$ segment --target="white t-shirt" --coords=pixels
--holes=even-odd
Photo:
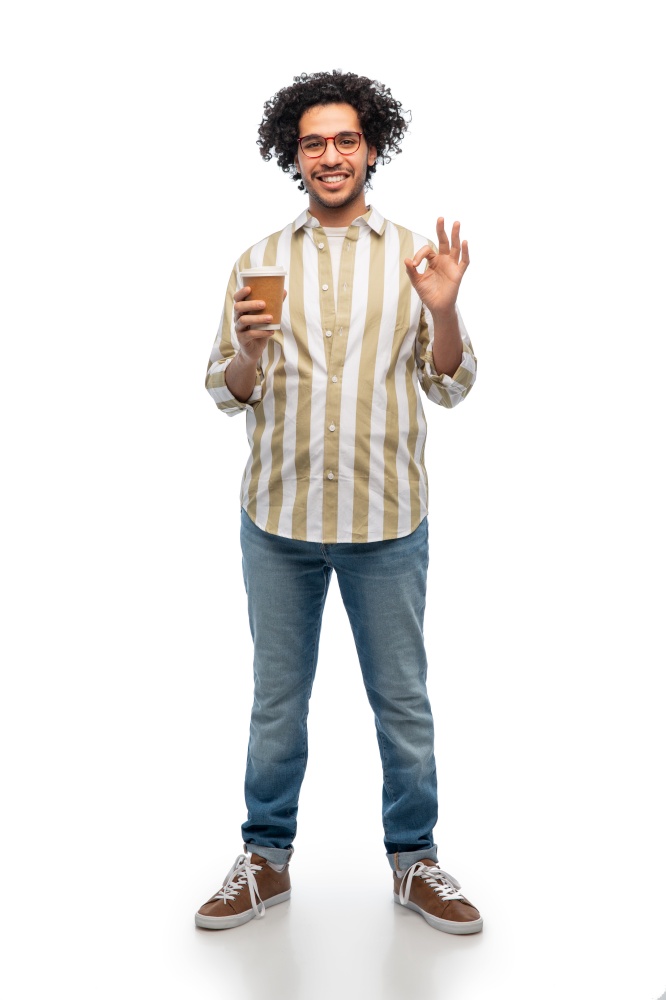
[[[323,227],[323,230],[327,237],[331,256],[331,261],[333,276],[333,284],[336,307],[337,309],[337,297],[340,267],[342,253],[344,241],[347,235],[348,227]]]

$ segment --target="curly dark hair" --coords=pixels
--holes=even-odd
[[[299,182],[299,189],[304,190],[301,176],[294,163],[297,151],[300,118],[310,107],[336,103],[349,104],[357,111],[367,145],[376,147],[379,160],[383,163],[390,163],[391,154],[398,155],[401,151],[399,147],[411,118],[410,112],[404,111],[408,118],[402,117],[402,104],[392,96],[391,90],[378,81],[338,70],[297,75],[292,85],[279,90],[264,106],[264,117],[259,127],[257,144],[264,160],[269,161],[275,154],[279,167]],[[368,166],[366,185],[370,186],[370,175],[376,171],[376,163]]]

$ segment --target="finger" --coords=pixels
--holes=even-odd
[[[466,270],[469,265],[470,261],[469,251],[468,247],[468,243],[465,239],[462,243],[462,251],[461,264],[463,271]]]
[[[437,220],[436,227],[440,253],[448,254],[450,247],[448,238],[445,229],[445,221],[443,217],[439,217]]]
[[[429,245],[426,245],[417,252],[412,260],[412,263],[415,268],[425,259],[429,261],[435,258],[436,254]]]
[[[243,314],[249,312],[258,312],[265,308],[266,303],[262,300],[250,300],[243,302],[239,302],[235,304],[234,309],[237,315]]]
[[[421,276],[416,267],[413,260],[406,258],[404,262],[408,276],[413,286],[416,287]]]
[[[264,324],[269,324],[273,322],[273,318],[271,314],[265,314],[251,313],[253,314],[240,315],[237,319],[235,324],[237,331],[246,331],[257,325]]]
[[[237,290],[234,294],[234,301],[238,302],[246,298],[251,292],[251,286],[243,286]]]
[[[461,246],[460,245],[460,221],[455,221],[452,228],[451,245],[451,256],[457,263],[460,257]]]
[[[287,296],[287,292],[285,289],[283,292],[283,302],[286,298]]]

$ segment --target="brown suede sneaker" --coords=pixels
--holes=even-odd
[[[394,901],[420,913],[429,924],[439,930],[456,934],[469,934],[481,931],[483,922],[479,912],[460,892],[460,885],[453,877],[442,870],[437,863],[429,859],[422,859],[410,867],[401,878],[394,872]]]
[[[235,927],[256,917],[263,918],[266,908],[288,900],[291,893],[290,877],[287,864],[281,872],[275,871],[261,856],[240,854],[225,879],[222,888],[195,913],[195,923],[198,927],[215,930]]]

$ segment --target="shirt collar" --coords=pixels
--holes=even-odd
[[[350,225],[362,228],[369,228],[379,236],[383,236],[386,226],[386,221],[380,213],[373,206],[369,206],[365,214],[356,218]],[[320,228],[319,220],[310,213],[306,208],[297,218],[293,224],[293,231],[296,232],[302,228]]]

